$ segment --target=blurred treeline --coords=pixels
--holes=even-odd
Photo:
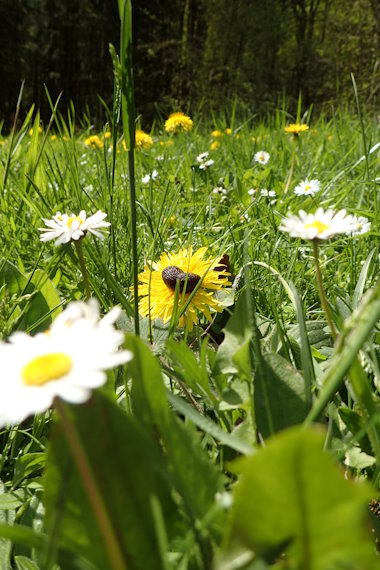
[[[259,114],[272,111],[284,97],[290,107],[296,102],[300,91],[304,105],[321,104],[334,106],[353,97],[350,73],[354,74],[363,102],[375,106],[380,84],[380,8],[377,0],[132,0],[134,21],[134,69],[137,113],[141,113],[143,127],[149,125],[157,115],[165,115],[175,107],[192,112],[200,109],[222,111],[235,99],[240,109]],[[23,112],[35,103],[45,121],[50,117],[50,108],[44,89],[45,84],[53,100],[63,91],[60,109],[63,113],[72,100],[78,117],[86,115],[91,122],[104,121],[104,108],[98,96],[111,106],[113,94],[113,74],[108,45],[111,41],[119,49],[119,21],[116,0],[0,0],[0,120],[4,120],[5,128],[11,124],[21,82],[26,79],[22,105]]]

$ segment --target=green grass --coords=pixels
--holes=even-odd
[[[1,432],[0,568],[125,568],[194,569],[335,568],[352,561],[352,568],[375,568],[377,564],[365,506],[378,496],[380,448],[378,413],[380,394],[379,341],[379,224],[376,200],[379,183],[379,129],[376,121],[362,110],[342,108],[319,118],[304,114],[311,128],[295,142],[283,127],[296,119],[281,110],[259,123],[253,116],[240,121],[234,113],[194,120],[193,132],[169,137],[159,122],[153,127],[153,147],[135,152],[137,264],[139,272],[163,253],[206,246],[215,259],[228,252],[235,286],[220,297],[226,307],[209,328],[205,319],[191,333],[175,325],[139,319],[141,341],[134,336],[133,269],[129,167],[120,125],[108,123],[101,132],[76,130],[73,109],[67,119],[54,112],[50,128],[38,133],[39,116],[30,113],[21,128],[0,140],[0,335],[4,341],[15,331],[25,330],[31,334],[47,328],[62,306],[72,300],[87,297],[74,245],[41,244],[38,231],[55,212],[104,211],[111,223],[110,234],[103,242],[88,234],[82,243],[91,290],[104,313],[117,304],[124,310],[117,326],[127,333],[126,346],[135,354],[131,364],[109,373],[109,382],[87,405],[65,406],[59,422],[52,410]],[[319,253],[324,286],[338,338],[334,345],[318,293],[312,244],[277,230],[286,212],[313,211],[319,206],[365,216],[372,222],[370,232],[357,237],[342,235],[320,242]],[[101,525],[93,515],[94,497],[83,482],[80,463],[65,442],[65,425],[72,425],[107,516]],[[319,178],[322,188],[314,198],[295,196],[294,187],[305,178]],[[202,172],[195,157],[207,150],[214,164]],[[265,167],[253,161],[259,149],[271,154]],[[294,173],[286,196],[284,192],[295,144]],[[103,148],[86,146],[85,139],[97,133]],[[142,178],[156,170],[159,177],[144,184]],[[275,191],[276,197],[261,196],[261,189]],[[217,128],[225,134],[215,140],[210,133]],[[338,473],[329,456],[341,466]],[[310,427],[318,422],[317,435]]]

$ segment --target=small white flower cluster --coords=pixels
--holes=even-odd
[[[76,241],[82,238],[88,231],[102,240],[105,237],[104,228],[111,226],[109,222],[104,221],[107,215],[100,210],[88,218],[86,213],[83,209],[78,215],[73,214],[69,215],[58,212],[52,219],[43,219],[47,227],[38,229],[42,232],[40,239],[43,242],[49,241],[55,239],[55,245],[59,245],[70,242],[72,240]]]
[[[214,195],[215,194],[220,195],[224,197],[228,195],[228,193],[227,189],[221,186],[216,186],[218,187],[214,187],[212,191]]]
[[[2,365],[2,373],[0,377],[0,426],[19,423],[30,415],[43,412],[51,406],[55,397],[59,397],[70,403],[83,403],[90,397],[92,389],[103,385],[106,381],[105,371],[131,360],[132,352],[118,349],[124,340],[124,334],[113,327],[121,311],[116,307],[100,320],[98,301],[91,299],[88,303],[73,302],[56,318],[48,331],[31,336],[24,332],[13,333],[6,342],[0,341],[0,357]]]
[[[277,196],[275,191],[273,190],[268,190],[264,188],[260,190],[260,196],[270,198],[276,198]]]
[[[314,214],[307,214],[304,210],[300,210],[297,216],[290,213],[283,219],[279,227],[280,230],[289,233],[290,236],[302,238],[307,240],[322,239],[327,239],[332,236],[340,233],[348,235],[359,235],[370,230],[370,225],[367,218],[348,215],[344,208],[336,213],[330,209],[325,212],[320,206]]]
[[[262,150],[255,153],[254,158],[255,162],[265,165],[267,164],[270,158],[270,154]]]
[[[199,164],[199,168],[202,170],[206,170],[207,169],[214,164],[214,160],[212,159],[208,159],[209,156],[209,152],[205,152],[198,155],[196,159]]]
[[[142,179],[142,183],[144,184],[148,184],[151,180],[154,181],[159,177],[159,174],[157,170],[155,169],[154,169],[151,174],[146,174]]]
[[[271,202],[270,203],[272,204],[276,202],[277,196],[276,192],[273,190],[269,190],[265,188],[261,189],[260,191],[257,189],[252,188],[248,190],[248,195],[252,196],[252,201],[259,192],[260,197],[268,198],[272,198]]]
[[[310,180],[306,179],[303,181],[295,187],[294,192],[295,194],[299,196],[303,195],[307,196],[308,195],[314,196],[320,189],[320,181],[317,179],[313,179],[309,181]]]

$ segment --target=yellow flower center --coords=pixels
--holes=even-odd
[[[31,386],[41,386],[51,381],[59,379],[68,374],[71,370],[73,366],[73,361],[67,354],[59,352],[42,355],[35,358],[23,367],[21,373],[24,384]]]
[[[83,220],[78,216],[72,216],[68,218],[67,222],[67,226],[70,228],[71,228],[74,222],[76,221],[80,222],[79,223],[80,226],[82,224],[84,220]]]
[[[311,188],[311,186],[310,185],[306,185],[304,189],[305,191],[306,192],[310,190]]]
[[[329,226],[322,222],[318,220],[316,220],[309,224],[306,224],[306,229],[314,228],[317,229],[318,234],[319,234],[325,231],[329,228]]]

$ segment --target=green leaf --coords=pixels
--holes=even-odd
[[[244,441],[233,435],[224,431],[217,425],[208,418],[198,413],[194,407],[186,403],[184,399],[168,391],[167,396],[169,401],[179,413],[183,414],[187,418],[191,420],[195,425],[223,444],[241,453],[248,454],[252,453],[253,448]]]
[[[6,524],[0,524],[0,538],[7,539],[14,543],[25,545],[31,548],[35,548],[40,550],[44,548],[47,542],[47,536],[41,533],[37,533],[29,527],[21,525],[16,525],[10,526]]]
[[[329,568],[346,568],[372,570],[380,567],[370,532],[368,503],[373,495],[371,488],[364,483],[356,484],[345,479],[344,475],[336,466],[331,456],[323,451],[324,434],[293,428],[270,439],[265,449],[250,457],[238,461],[241,478],[235,490],[232,526],[232,538],[243,543],[258,555],[270,559],[285,551],[291,567],[305,570],[325,570]]]
[[[16,556],[14,560],[16,564],[17,570],[39,570],[39,568],[35,562],[34,562],[30,559],[24,556]]]
[[[208,397],[214,400],[215,398],[210,388],[208,376],[206,368],[201,366],[192,350],[188,347],[184,341],[178,342],[170,339],[166,344],[171,359],[175,362],[174,368],[180,375],[183,380],[191,389],[194,393],[204,397]]]
[[[26,453],[25,455],[21,455],[16,459],[13,476],[13,482],[12,480],[13,487],[18,487],[22,480],[30,475],[39,473],[45,466],[46,457],[46,453],[42,452],[36,453]]]
[[[302,422],[305,418],[308,411],[308,407],[305,400],[305,389],[304,380],[301,374],[286,360],[278,354],[267,354],[263,356],[263,365],[262,370],[256,372],[255,377],[254,399],[255,407],[255,415],[258,430],[264,438],[271,435],[271,426],[276,433],[285,428]],[[268,423],[268,405],[271,416],[272,426]]]
[[[42,452],[36,452],[34,453],[28,453],[24,455],[20,455],[17,459],[15,463],[13,479],[13,487],[17,487],[22,481],[24,479],[30,475],[39,473],[45,466],[46,458],[46,453]]]
[[[252,338],[252,332],[247,312],[246,294],[242,294],[236,303],[234,311],[225,328],[223,329],[225,337],[218,350],[214,366],[213,373],[217,374],[221,373],[226,374],[232,374],[240,372],[244,375],[246,379],[251,380],[251,375],[250,345]]]
[[[187,512],[191,514],[193,520],[202,519],[214,503],[215,493],[220,490],[221,482],[221,475],[211,462],[200,444],[199,437],[190,426],[178,420],[168,406],[166,398],[166,392],[159,363],[150,350],[139,338],[127,334],[125,346],[135,354],[129,365],[133,379],[132,390],[133,411],[137,419],[151,429],[159,432],[163,440],[167,456],[172,484],[185,502]]]
[[[10,295],[17,299],[17,304],[14,314],[14,318],[17,318],[17,328],[20,330],[33,330],[33,333],[44,330],[51,324],[53,317],[61,311],[60,304],[61,302],[54,286],[44,271],[40,270],[36,270],[30,279],[23,275],[15,265],[8,261],[0,263],[0,288],[5,285]]]
[[[10,568],[10,560],[12,549],[12,542],[8,535],[4,536],[1,532],[1,527],[9,528],[7,525],[12,525],[14,522],[16,517],[16,513],[15,509],[20,505],[15,505],[9,509],[9,494],[5,492],[5,485],[0,481],[1,500],[0,507],[0,561],[4,568]],[[3,499],[6,498],[4,505]]]
[[[116,542],[124,564],[130,570],[152,568],[165,569],[163,554],[158,538],[157,519],[152,510],[152,500],[157,499],[162,511],[163,520],[170,519],[172,504],[164,479],[164,471],[159,446],[155,446],[136,420],[124,412],[116,405],[97,392],[86,405],[65,407],[95,484],[93,491],[84,483],[71,454],[61,422],[57,423],[53,434],[47,463],[45,484],[46,528],[51,539],[49,551],[53,561],[58,544],[84,556],[98,568],[116,568],[115,558],[111,558],[105,546],[104,525],[108,525],[107,532]],[[94,500],[102,502],[107,517],[101,530],[93,508]],[[161,533],[165,533],[165,529],[159,529]]]

